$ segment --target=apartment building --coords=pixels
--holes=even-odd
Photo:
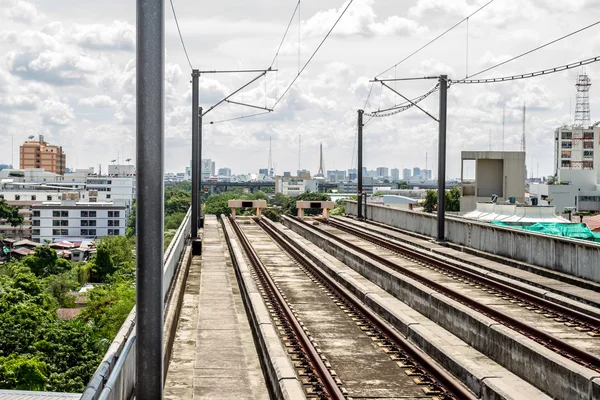
[[[74,199],[68,199],[54,202],[45,202],[32,206],[32,240],[36,242],[64,240],[74,241],[76,239],[82,240],[100,237],[124,235],[126,228],[126,207],[113,205],[113,203],[101,202],[92,203],[88,202],[80,202]]]
[[[62,148],[62,146],[52,145],[44,141],[44,136],[39,134],[39,140],[35,141],[31,135],[29,140],[24,142],[24,144],[20,146],[20,169],[33,168],[43,168],[45,171],[61,175],[64,175],[66,171],[66,155]]]

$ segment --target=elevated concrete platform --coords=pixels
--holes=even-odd
[[[194,257],[189,274],[164,392],[164,399],[243,400],[268,400],[269,396],[246,314],[221,227],[214,216],[207,215],[205,219],[201,257]]]

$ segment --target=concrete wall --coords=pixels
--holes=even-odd
[[[504,160],[490,159],[478,159],[476,162],[476,175],[477,191],[476,196],[481,197],[491,197],[494,193],[499,197],[504,197],[503,189],[504,183],[503,175],[504,165]]]
[[[523,231],[455,217],[446,217],[446,239],[450,242],[520,261],[596,282],[600,283],[600,244],[591,242]],[[432,237],[437,237],[437,215],[368,204],[367,213],[367,218],[379,222]],[[357,210],[356,202],[347,201],[345,208],[347,214],[356,216]]]

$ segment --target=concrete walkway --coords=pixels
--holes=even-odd
[[[265,400],[269,397],[235,276],[221,227],[215,217],[206,215],[203,235],[202,258],[194,257],[189,275],[164,393],[164,399],[249,400]]]

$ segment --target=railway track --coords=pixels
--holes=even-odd
[[[393,376],[392,383],[397,387],[400,383],[409,387],[401,390],[412,390],[412,398],[461,399],[477,399],[474,395],[452,376],[434,362],[422,351],[409,342],[386,322],[366,307],[346,289],[325,273],[296,248],[296,244],[280,231],[276,225],[266,220],[256,221],[260,231],[256,231],[252,225],[245,224],[243,229],[232,219],[235,231],[264,291],[264,299],[273,309],[272,315],[279,320],[285,333],[284,341],[287,347],[293,349],[292,358],[301,358],[299,374],[304,383],[311,384],[312,388],[307,394],[322,398],[351,398],[353,387],[345,388],[345,372],[349,369],[339,364],[340,357],[328,360],[325,354],[336,354],[328,345],[328,341],[318,337],[324,337],[325,331],[319,331],[319,325],[310,323],[299,318],[298,309],[305,307],[314,308],[314,314],[327,315],[326,320],[336,321],[337,326],[345,326],[341,331],[348,332],[348,337],[357,338],[357,343],[362,343],[371,355],[374,347],[379,360],[383,356],[392,368],[386,367],[379,379],[384,380],[384,375]],[[286,253],[297,267],[291,269],[288,263],[285,268],[267,267],[261,259],[260,253],[266,246],[265,236]],[[357,347],[356,364],[361,366],[361,351],[367,351]],[[312,296],[319,300],[313,307],[304,303]],[[300,296],[292,290],[290,281],[301,287]],[[367,380],[369,371],[362,370]],[[306,296],[302,296],[302,291],[307,292]]]
[[[544,316],[548,319],[554,319],[556,323],[563,323],[577,331],[591,333],[594,337],[600,329],[600,322],[595,318],[554,303],[462,269],[453,262],[414,247],[391,242],[386,237],[335,221],[329,220],[331,226],[378,247],[392,251],[400,257],[412,261],[412,265],[419,268],[408,268],[383,256],[353,243],[326,229],[317,228],[302,220],[292,219],[310,229],[314,230],[387,267],[459,302],[530,338],[557,353],[595,371],[600,371],[600,359],[597,355],[581,349],[562,339],[536,328],[530,321],[526,322],[497,309],[482,303],[428,276],[438,273],[469,286],[485,290],[490,294]],[[432,274],[425,273],[428,269]]]

